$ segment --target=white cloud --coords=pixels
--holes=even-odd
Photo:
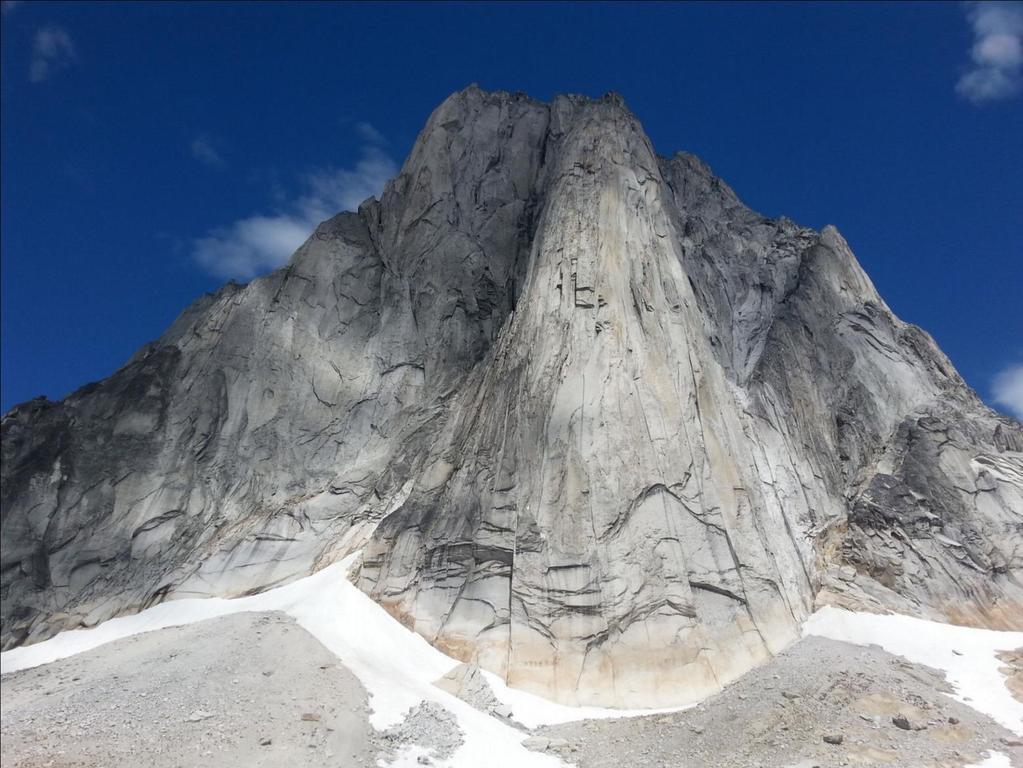
[[[200,135],[193,140],[190,146],[192,156],[197,160],[206,165],[212,167],[223,167],[225,162],[220,154],[214,146],[210,138],[204,135]]]
[[[371,124],[367,122],[358,122],[356,125],[356,130],[363,139],[369,143],[379,145],[386,145],[387,142],[383,135]]]
[[[956,90],[959,95],[976,104],[1008,98],[1019,92],[1023,81],[1023,2],[978,2],[969,4],[967,15],[973,29],[974,44],[971,50],[972,67],[958,80]]]
[[[995,403],[1002,406],[1018,418],[1023,420],[1023,363],[1010,366],[995,376],[992,386],[992,396]]]
[[[38,83],[45,81],[56,71],[70,66],[77,58],[75,47],[67,31],[60,27],[54,26],[46,26],[37,31],[34,39],[29,71],[29,82]]]
[[[219,277],[247,280],[285,264],[294,252],[312,233],[318,224],[342,211],[353,211],[369,197],[379,195],[386,181],[394,176],[397,170],[395,163],[377,144],[383,140],[377,132],[373,140],[362,147],[359,161],[352,169],[325,169],[306,175],[302,181],[303,193],[295,200],[285,204],[275,213],[250,216],[210,232],[193,242],[193,257],[206,270]]]

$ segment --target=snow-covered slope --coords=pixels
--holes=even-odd
[[[482,765],[513,768],[553,768],[562,764],[556,757],[527,750],[521,744],[525,734],[478,710],[432,684],[459,663],[428,644],[421,636],[405,628],[365,594],[352,585],[346,575],[359,555],[354,555],[309,577],[258,595],[234,599],[185,599],[166,602],[134,615],[112,619],[92,629],[66,631],[46,641],[0,654],[0,670],[4,674],[52,662],[129,636],[240,612],[284,611],[290,615],[354,672],[370,694],[371,724],[380,731],[398,724],[409,710],[424,701],[434,701],[455,714],[466,740],[450,761],[435,762],[449,768],[477,768]],[[615,717],[651,712],[567,707],[524,692],[510,689],[497,676],[486,675],[496,696],[513,712],[513,718],[528,727],[589,718]],[[417,754],[413,751],[400,756],[397,766],[406,761],[415,764]]]

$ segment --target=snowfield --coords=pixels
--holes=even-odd
[[[92,629],[67,631],[43,642],[0,654],[0,671],[5,673],[49,663],[136,634],[240,612],[284,611],[316,638],[359,678],[369,694],[371,726],[381,731],[401,723],[408,710],[425,700],[435,702],[455,715],[466,740],[450,759],[434,761],[445,768],[476,768],[481,765],[512,768],[555,768],[565,764],[554,755],[537,753],[521,746],[525,734],[436,687],[433,683],[459,663],[432,647],[420,636],[401,625],[346,578],[358,557],[358,553],[316,574],[258,595],[234,599],[181,599],[161,604],[135,615],[112,619]],[[803,633],[859,644],[877,644],[889,652],[944,671],[955,691],[954,698],[988,715],[1017,734],[1023,732],[1023,705],[1011,696],[998,669],[997,652],[1023,646],[1023,634],[964,628],[902,616],[859,614],[826,607],[808,619]],[[497,698],[512,710],[514,719],[529,727],[588,719],[644,714],[665,710],[632,711],[567,707],[509,687],[496,675],[484,673]],[[415,766],[420,752],[412,747],[398,757],[390,766]],[[992,754],[982,766],[998,768],[1004,755]]]
[[[1023,704],[1012,696],[998,668],[1005,665],[996,657],[999,652],[1023,647],[1023,632],[1005,632],[957,626],[900,615],[882,615],[852,612],[828,606],[821,609],[809,618],[803,628],[803,635],[816,635],[859,645],[877,645],[889,652],[911,661],[943,671],[955,691],[952,697],[987,715],[1017,735],[1023,735]]]
[[[996,752],[990,754],[983,762],[968,766],[965,768],[1013,768],[1007,755]]]
[[[876,645],[907,660],[941,670],[955,690],[951,697],[990,717],[1016,734],[1023,735],[1023,704],[1012,696],[999,669],[1004,664],[997,657],[998,652],[1023,648],[1023,633],[987,630],[940,623],[902,615],[883,615],[852,612],[826,605],[811,616],[804,625],[803,636],[815,635],[860,645]],[[1010,759],[1001,752],[991,752],[985,760],[967,768],[1010,768]]]

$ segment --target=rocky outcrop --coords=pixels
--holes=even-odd
[[[894,318],[835,229],[818,232],[755,214],[690,154],[660,157],[620,98],[559,97],[550,104],[472,87],[449,98],[433,114],[401,171],[378,200],[324,223],[282,271],[202,299],[115,375],[58,403],[32,401],[4,416],[3,637],[7,647],[177,596],[244,593],[302,575],[364,546],[358,585],[405,623],[449,653],[502,674],[508,682],[571,703],[650,706],[693,700],[776,653],[797,637],[801,621],[822,601],[998,626],[1023,622],[1023,426],[984,407],[925,333]]]

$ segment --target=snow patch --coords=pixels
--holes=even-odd
[[[431,758],[431,751],[415,745],[404,747],[398,754],[388,761],[384,760],[378,760],[377,765],[381,768],[419,768],[423,763],[419,762],[420,756],[430,761],[427,764],[433,765],[438,764]],[[978,766],[978,768],[988,768],[985,766]]]
[[[343,561],[290,584],[256,595],[233,599],[209,598],[172,600],[134,615],[112,619],[92,629],[66,631],[46,641],[0,654],[0,672],[7,673],[52,662],[136,634],[242,612],[285,611],[333,653],[360,679],[370,695],[371,724],[380,731],[401,723],[408,711],[425,700],[439,703],[456,717],[465,741],[452,757],[432,763],[441,768],[562,768],[565,764],[553,755],[529,751],[521,745],[525,734],[436,687],[433,683],[460,663],[429,645],[426,640],[403,626],[348,580],[347,575],[359,556],[357,552]],[[996,653],[1023,646],[1023,633],[965,628],[903,616],[853,613],[827,606],[809,618],[802,633],[864,645],[875,644],[892,653],[944,671],[956,691],[953,697],[988,715],[1017,734],[1023,732],[1023,706],[1007,690]],[[483,671],[498,700],[511,709],[515,720],[530,728],[585,719],[634,716],[679,710],[620,710],[591,707],[568,707],[507,686],[499,676]],[[392,758],[389,765],[397,768],[415,763],[424,752],[420,747],[410,747]],[[995,752],[974,768],[1001,768],[1008,765],[1006,756]]]
[[[574,707],[557,703],[531,693],[509,687],[502,678],[486,670],[480,670],[492,689],[496,698],[512,710],[514,719],[528,728],[559,724],[582,720],[632,717],[681,711],[696,705],[692,704],[681,707],[658,709],[616,709],[585,706]]]
[[[969,766],[965,766],[965,768],[1012,768],[1011,760],[1004,753],[996,752],[989,752],[986,758],[980,763],[972,764]]]
[[[400,723],[407,712],[425,700],[436,702],[455,715],[466,740],[450,760],[435,760],[433,764],[450,768],[476,768],[481,765],[512,768],[556,768],[564,764],[555,756],[531,751],[520,746],[525,734],[436,687],[433,683],[460,663],[429,645],[425,639],[401,625],[346,578],[359,556],[357,552],[339,563],[290,584],[251,596],[233,599],[193,598],[168,601],[135,615],[111,619],[92,629],[65,631],[48,640],[0,654],[0,672],[7,673],[52,662],[136,634],[191,623],[239,612],[285,611],[332,652],[360,679],[370,695],[371,725],[382,731]],[[665,710],[634,711],[566,706],[508,687],[498,676],[484,672],[498,699],[512,710],[514,719],[530,728],[588,718],[619,717]],[[398,755],[391,764],[400,766],[413,763],[421,753],[410,749]]]
[[[233,599],[208,598],[172,600],[134,615],[112,619],[92,629],[66,631],[48,640],[0,654],[0,672],[7,673],[52,662],[136,634],[241,612],[285,611],[330,650],[357,676],[370,695],[371,725],[382,731],[401,722],[408,710],[425,700],[436,702],[454,714],[466,740],[450,759],[432,762],[442,768],[477,768],[482,765],[504,768],[561,768],[564,764],[554,756],[533,752],[520,745],[525,734],[474,708],[431,684],[458,663],[432,647],[420,636],[402,626],[346,578],[359,553],[299,581],[256,595]],[[406,750],[393,763],[400,766],[416,759],[422,751]]]
[[[951,697],[986,715],[1018,735],[1023,734],[1023,704],[1012,696],[999,669],[1005,664],[996,657],[999,652],[1023,647],[1023,632],[998,631],[958,626],[901,615],[883,615],[850,612],[827,605],[812,615],[803,626],[803,636],[814,635],[861,645],[876,645],[907,660],[941,670],[955,690]],[[1009,763],[990,762],[1001,758],[994,752],[982,766],[993,768]]]

